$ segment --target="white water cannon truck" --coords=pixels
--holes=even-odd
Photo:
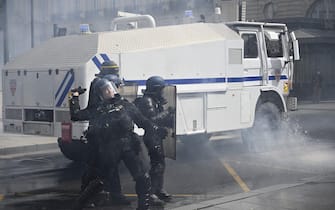
[[[201,23],[145,28],[138,28],[130,30],[101,32],[53,38],[5,65],[3,72],[3,121],[4,131],[9,132],[44,135],[61,137],[66,124],[70,125],[72,143],[82,138],[82,131],[86,129],[88,123],[70,122],[68,98],[71,89],[78,87],[89,88],[90,83],[99,71],[102,63],[107,60],[112,60],[120,66],[120,75],[124,80],[137,85],[139,95],[145,87],[145,81],[151,76],[157,75],[163,77],[169,85],[175,88],[174,98],[176,113],[175,133],[177,138],[189,140],[208,137],[223,132],[241,130],[244,141],[248,143],[257,129],[272,129],[287,111],[285,98],[289,95],[293,78],[293,61],[299,59],[299,50],[298,43],[293,32],[289,33],[285,24],[253,22],[232,22],[228,23]],[[80,96],[81,107],[86,107],[88,99],[88,91]],[[267,118],[268,127],[261,126],[257,123],[261,116]]]

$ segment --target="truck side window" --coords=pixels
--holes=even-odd
[[[281,34],[276,32],[265,32],[265,43],[266,41],[267,54],[269,58],[283,57],[283,53],[282,38]]]
[[[258,56],[258,48],[256,34],[242,34],[242,36],[241,36],[244,41],[244,58],[257,58]]]

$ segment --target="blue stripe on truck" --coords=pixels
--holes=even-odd
[[[74,82],[74,75],[73,71],[68,71],[68,75],[69,73],[70,75],[71,76],[69,81],[67,83],[62,93],[62,94],[59,99],[57,103],[56,102],[56,107],[60,107],[69,91],[70,91],[70,89],[72,86]],[[67,77],[65,77],[65,79],[63,80],[63,84],[64,83]]]
[[[68,71],[63,80],[56,93],[55,98],[56,99],[62,88],[67,78],[70,73],[70,71]]]
[[[95,55],[92,59],[92,60],[100,72],[100,70],[101,64],[97,57]]]
[[[110,59],[107,54],[100,54],[100,55],[103,59],[105,61],[110,61]]]
[[[95,56],[91,59],[98,69],[100,72],[101,65],[102,65],[98,58],[96,57],[98,56]],[[100,54],[100,55],[103,59],[105,61],[110,61],[110,59],[107,54],[103,53]]]
[[[222,83],[228,81],[228,83],[255,81],[261,81],[263,77],[259,76],[253,76],[251,77],[240,77],[220,78],[209,78],[189,79],[165,79],[166,83],[171,84],[175,84],[173,85],[180,84],[192,84],[211,83]],[[139,85],[145,85],[146,81],[147,80],[124,80],[127,82],[134,82],[138,84]],[[279,78],[282,80],[287,79],[287,75],[283,75]],[[275,76],[269,76],[269,80],[275,80]]]

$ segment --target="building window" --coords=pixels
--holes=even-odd
[[[307,12],[306,16],[310,18],[323,19],[335,19],[335,2],[332,0],[319,0],[317,1],[311,5]]]
[[[268,2],[270,3],[265,4],[263,11],[264,17],[267,19],[273,19],[275,15],[275,6],[273,2]]]

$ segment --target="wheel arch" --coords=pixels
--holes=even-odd
[[[287,110],[284,98],[283,97],[283,96],[276,91],[274,90],[261,90],[261,92],[260,96],[257,101],[256,107],[256,111],[259,105],[268,102],[270,102],[276,105],[279,109],[281,113],[286,112],[287,112]]]
[[[268,89],[266,90],[260,90],[260,94],[257,99],[255,107],[255,112],[252,126],[246,129],[242,130],[241,134],[242,136],[243,143],[247,145],[249,151],[256,151],[262,148],[262,144],[270,137],[267,135],[262,136],[264,130],[269,131],[273,137],[269,139],[277,139],[275,131],[277,131],[285,114],[283,114],[287,111],[284,98],[275,90]],[[264,125],[270,125],[270,127],[264,127]]]

